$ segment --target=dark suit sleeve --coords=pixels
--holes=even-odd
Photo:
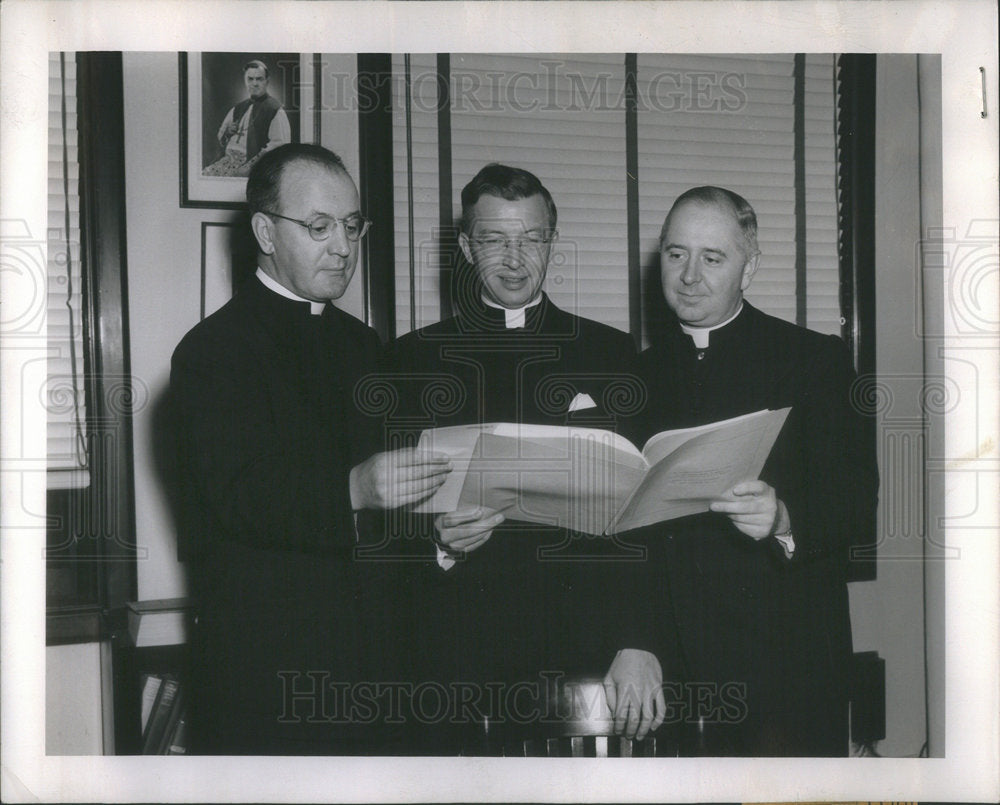
[[[823,339],[804,368],[804,377],[788,424],[789,436],[794,436],[794,445],[782,433],[783,453],[780,469],[774,470],[773,486],[788,508],[796,545],[791,564],[804,563],[832,555],[846,562],[850,544],[870,542],[874,535],[878,482],[874,440],[869,424],[852,401],[851,391],[855,376],[848,351],[838,338]],[[771,539],[777,554],[784,556],[781,546]],[[763,476],[767,481],[770,473],[767,469]]]
[[[273,385],[268,383],[267,367],[251,363],[245,344],[229,345],[229,349],[182,342],[172,361],[171,392],[178,429],[181,480],[188,510],[197,513],[188,522],[197,524],[195,533],[188,534],[189,549],[196,553],[200,541],[224,539],[259,547],[317,552],[352,547],[355,539],[349,492],[349,470],[346,453],[321,449],[316,442],[314,425],[303,411],[287,411],[287,398],[275,395]],[[290,421],[279,425],[279,419],[299,416],[304,420],[289,427]]]
[[[417,357],[409,347],[405,337],[384,345],[380,348],[378,363],[379,386],[392,402],[387,408],[380,425],[381,438],[379,450],[416,447],[423,428],[414,424],[414,413],[420,410],[419,395],[422,386],[407,381],[407,372],[413,368]],[[391,510],[366,513],[363,523],[366,532],[361,535],[365,542],[377,542],[386,557],[407,561],[414,565],[414,572],[444,572],[436,563],[436,549],[434,515],[413,513],[407,506]]]

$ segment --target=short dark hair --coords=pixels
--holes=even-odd
[[[246,198],[250,215],[260,212],[276,212],[280,204],[280,194],[281,178],[286,167],[295,162],[309,163],[318,168],[348,173],[342,159],[335,153],[319,145],[307,143],[288,143],[263,153],[251,168],[246,188]]]
[[[476,175],[463,189],[461,195],[462,209],[461,228],[467,235],[471,230],[473,221],[472,208],[483,195],[499,197],[511,201],[523,199],[541,195],[547,207],[550,229],[554,230],[557,222],[557,210],[551,195],[535,175],[525,170],[497,163],[491,163],[479,171]]]
[[[722,208],[732,213],[742,232],[746,243],[746,257],[749,258],[759,253],[757,238],[758,225],[755,211],[746,199],[731,190],[714,186],[699,186],[687,190],[676,199],[666,217],[660,233],[660,245],[662,249],[672,214],[681,206],[687,203],[694,203]]]
[[[267,66],[263,61],[254,59],[249,61],[243,65],[243,71],[244,75],[249,69],[263,69],[266,78],[269,77],[269,70]]]

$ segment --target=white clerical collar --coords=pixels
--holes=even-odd
[[[268,274],[264,272],[262,268],[258,267],[256,271],[256,276],[265,287],[278,294],[289,299],[301,302],[308,302],[310,306],[310,313],[313,315],[321,315],[326,306],[326,302],[318,302],[305,299],[295,294],[282,285]]]
[[[520,308],[514,309],[507,309],[481,295],[481,299],[484,304],[495,309],[503,310],[505,315],[505,325],[508,329],[525,327],[526,315],[526,310],[541,303],[541,293],[533,300]]]
[[[693,339],[696,348],[700,349],[704,349],[708,348],[710,339],[710,333],[727,325],[731,322],[738,316],[742,309],[743,304],[742,301],[734,314],[726,320],[720,323],[710,327],[693,327],[680,323],[682,331]]]

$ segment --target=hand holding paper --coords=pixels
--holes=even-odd
[[[408,448],[376,454],[352,469],[350,475],[350,493],[352,508],[390,509],[424,500],[435,493],[441,487],[452,468],[447,455]]]
[[[435,521],[439,542],[449,550],[455,552],[470,552],[482,546],[491,536],[494,528],[503,522],[505,516],[490,507],[476,507],[468,509],[462,509],[438,516]]]
[[[773,533],[780,513],[780,503],[777,499],[775,491],[771,486],[761,480],[749,480],[737,484],[716,500],[710,504],[710,511],[727,514],[735,527],[743,533],[756,540],[764,539]]]

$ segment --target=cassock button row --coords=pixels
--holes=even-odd
[[[697,354],[697,360],[703,360],[705,356],[705,352],[700,350]]]

